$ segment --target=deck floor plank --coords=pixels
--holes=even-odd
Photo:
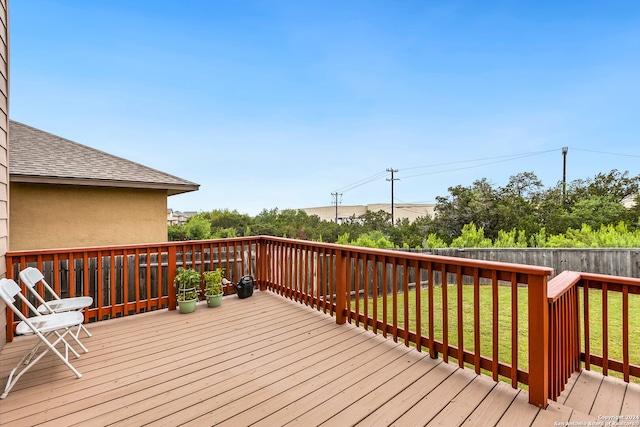
[[[165,417],[171,417],[182,422],[188,422],[202,412],[214,412],[208,409],[214,407],[219,413],[222,409],[229,415],[245,395],[259,391],[266,395],[265,388],[280,377],[292,375],[297,369],[301,370],[321,361],[331,350],[326,347],[345,348],[339,344],[348,339],[357,340],[357,336],[351,335],[328,324],[328,330],[322,334],[316,334],[315,337],[327,336],[312,344],[295,336],[292,341],[282,341],[275,352],[268,348],[247,353],[242,356],[224,360],[223,366],[212,365],[204,369],[189,367],[182,371],[183,376],[177,379],[175,384],[164,384],[164,389],[173,389],[170,402],[163,404],[164,399],[153,399],[143,396],[137,401],[148,404],[139,407],[140,411],[134,415],[129,412],[129,417],[114,425],[140,425],[161,420]],[[286,357],[291,353],[295,354],[297,360],[293,361]],[[211,414],[210,419],[219,422],[225,418],[216,418]],[[190,408],[189,412],[184,410],[181,415],[181,408]],[[359,340],[359,345],[366,342]],[[111,414],[104,414],[107,419]],[[241,406],[237,411],[243,411]],[[128,400],[135,396],[129,396]],[[117,411],[117,407],[112,410]]]
[[[476,409],[481,403],[490,393],[497,383],[491,379],[478,375],[457,395],[432,419],[425,425],[430,426],[442,426],[461,425]]]
[[[518,390],[513,388],[508,384],[504,382],[498,382],[491,391],[468,417],[463,422],[463,426],[480,426],[495,425],[505,413],[518,394]]]
[[[538,412],[534,420],[533,425],[547,426],[566,425],[570,418],[574,410],[567,406],[554,402],[550,402],[547,408]]]
[[[235,422],[238,418],[242,419],[245,412],[252,411],[258,405],[265,403],[261,408],[269,407],[267,403],[274,395],[280,397],[279,405],[271,408],[273,410],[279,409],[286,405],[282,402],[286,399],[290,402],[296,399],[298,395],[288,393],[289,389],[296,384],[307,382],[317,376],[322,376],[326,370],[334,369],[345,375],[344,366],[340,366],[344,358],[352,358],[356,357],[367,348],[371,348],[370,337],[363,334],[366,340],[358,343],[346,342],[334,344],[328,343],[333,349],[310,348],[304,349],[310,353],[306,354],[297,353],[303,358],[292,363],[287,363],[279,369],[257,379],[251,383],[245,383],[237,390],[236,398],[222,400],[215,398],[210,399],[214,409],[197,410],[192,413],[195,417],[184,425],[197,426],[206,424],[208,420],[216,420],[218,424],[247,425],[242,422]],[[340,347],[338,355],[333,351],[335,347]],[[266,417],[266,413],[260,413],[260,418]],[[248,400],[252,405],[247,405]]]
[[[573,411],[569,420],[569,421],[573,422],[577,425],[579,425],[586,422],[587,424],[590,422],[596,422],[601,421],[597,416],[593,415],[585,414],[575,410],[573,410]],[[594,425],[598,425],[596,424],[591,424]]]
[[[476,375],[474,371],[457,369],[429,393],[425,396],[421,397],[416,403],[393,422],[396,425],[404,425],[408,426],[425,425],[441,411],[446,406],[470,383],[471,383]]]
[[[406,354],[398,363],[393,365],[393,369],[378,369],[364,380],[352,384],[326,401],[327,405],[335,407],[340,411],[329,418],[322,407],[317,407],[292,421],[291,425],[304,425],[316,420],[320,421],[320,425],[332,426],[358,422],[363,419],[389,401],[389,396],[396,396],[406,388],[411,386],[414,382],[419,381],[426,375],[438,366],[442,361],[438,359],[432,359],[424,353],[412,352]],[[402,369],[398,373],[397,368]]]
[[[557,402],[561,404],[565,404],[567,398],[571,393],[576,381],[580,374],[579,372],[574,372],[569,378],[561,394],[557,397]]]
[[[583,370],[580,375],[576,380],[570,395],[565,400],[564,404],[580,412],[587,414],[591,414],[591,409],[596,398],[602,382],[603,376],[597,373],[591,371]]]
[[[626,389],[617,388],[618,381],[610,377],[604,377],[591,410],[589,413],[595,415],[607,415],[620,414],[621,412]]]
[[[207,361],[201,364],[203,370],[207,367],[210,357],[207,347],[200,346],[196,349],[190,349],[180,352],[174,348],[167,350],[163,348],[153,352],[144,352],[144,358],[140,359],[130,356],[139,350],[134,349],[127,355],[122,356],[122,363],[117,363],[118,358],[110,359],[107,352],[102,357],[108,358],[105,371],[95,378],[101,387],[95,387],[96,384],[89,381],[77,381],[74,376],[67,386],[61,389],[63,393],[57,402],[48,402],[53,405],[52,411],[47,411],[47,416],[52,417],[57,412],[69,412],[64,406],[65,402],[80,399],[88,393],[99,393],[101,405],[108,405],[112,398],[119,398],[122,393],[122,388],[130,384],[127,392],[133,392],[145,387],[149,387],[156,382],[156,379],[167,375],[167,365],[172,366],[171,372],[177,372],[187,364],[195,364],[198,360],[197,355],[201,355],[198,359]],[[83,378],[92,377],[90,369]],[[148,367],[156,364],[155,369],[151,373]],[[215,342],[211,350],[222,351],[216,348]],[[312,321],[309,327],[315,327],[316,322]],[[85,370],[80,364],[76,364],[80,370]],[[176,361],[176,351],[181,355]],[[30,421],[35,423],[35,413]],[[110,385],[111,393],[106,393]],[[30,398],[36,397],[29,393]],[[163,341],[160,337],[158,343]],[[67,369],[59,363],[63,369]],[[75,395],[70,393],[76,391]],[[167,340],[170,344],[172,340]]]
[[[439,363],[437,369],[433,369],[410,384],[399,385],[400,390],[393,394],[393,399],[387,398],[384,404],[375,409],[358,423],[355,425],[363,427],[368,426],[390,425],[405,413],[411,409],[420,400],[428,395],[438,386],[449,378],[459,368],[445,363]],[[322,424],[327,426],[334,425],[329,419],[329,422]]]
[[[426,397],[422,399],[413,407],[399,418],[397,421],[400,425],[425,425],[438,415],[460,395],[461,391],[466,389],[473,381],[477,376],[474,371],[459,369],[442,383]],[[464,413],[462,420],[470,414]]]
[[[622,407],[621,413],[627,415],[640,415],[640,384],[628,384],[626,389],[625,396]]]
[[[536,417],[540,409],[532,405],[528,404],[528,391],[520,390],[507,410],[504,412],[502,417],[497,422],[496,426],[502,427],[525,426],[532,425],[533,421]]]
[[[84,375],[79,379],[53,355],[47,355],[22,377],[7,398],[0,401],[0,422],[1,426],[144,425],[211,425],[215,424],[272,426],[277,425],[375,426],[394,425],[553,425],[554,421],[593,421],[596,414],[580,409],[589,408],[599,411],[614,411],[617,406],[624,415],[640,413],[640,386],[625,384],[588,371],[573,376],[560,399],[544,411],[527,403],[528,393],[449,364],[352,324],[339,325],[328,315],[270,292],[256,292],[252,298],[240,301],[236,296],[225,297],[221,308],[208,309],[203,301],[194,314],[185,315],[165,310],[89,324],[93,337],[80,337],[90,351],[71,361]],[[0,350],[0,378],[3,386],[10,369],[34,343],[33,337],[19,337]],[[561,405],[576,402],[578,407]]]
[[[331,407],[333,411],[338,411],[338,405],[325,402],[333,395],[342,392],[352,384],[342,380],[348,373],[352,382],[362,384],[366,378],[376,372],[394,372],[388,366],[404,364],[402,360],[415,353],[408,348],[396,343],[383,339],[380,344],[387,347],[388,351],[380,354],[376,353],[376,357],[367,354],[363,354],[344,362],[341,369],[333,369],[289,389],[286,393],[292,393],[297,397],[293,402],[289,395],[278,395],[264,402],[258,407],[253,407],[239,416],[230,420],[231,424],[264,426],[283,425],[318,408]],[[256,410],[260,411],[259,418],[256,418]],[[316,422],[322,414],[318,414],[315,418]],[[325,400],[324,406],[318,404]],[[326,408],[322,412],[327,413]]]

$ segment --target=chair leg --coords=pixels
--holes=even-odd
[[[82,323],[80,326],[79,324],[79,329],[83,330],[88,337],[92,337],[92,335],[86,328]],[[78,333],[79,335],[79,330]]]
[[[75,334],[71,330],[70,333],[71,336],[77,344],[81,347],[84,353],[88,353],[89,351],[81,342],[78,337],[79,335],[80,329],[79,327]]]
[[[47,353],[51,351],[75,374],[77,378],[81,378],[82,374],[69,362],[68,357],[69,349],[72,353],[77,354],[63,337],[72,331],[68,329],[62,334],[56,334],[58,337],[54,342],[50,342],[45,335],[38,332],[41,341],[35,345],[33,349],[26,354],[10,372],[4,391],[0,396],[0,399],[4,399],[20,378],[24,374],[41,359]],[[60,342],[64,343],[65,349],[64,357],[55,347]],[[37,357],[33,358],[38,349],[43,343],[47,346]],[[19,369],[22,364],[27,365]]]
[[[36,353],[38,349],[42,344],[40,341],[30,352],[30,356],[25,360],[25,364],[29,364],[31,357]],[[80,357],[79,353],[72,347],[66,343],[66,340],[64,340],[66,347],[65,351],[67,355],[69,350],[70,350],[76,358]],[[48,341],[48,337],[52,334],[54,334],[60,338],[62,337],[58,331],[53,331],[43,335]],[[77,343],[83,348],[85,353],[89,351],[79,342]],[[54,342],[59,342],[59,339]]]

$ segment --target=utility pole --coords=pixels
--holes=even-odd
[[[394,173],[399,171],[397,169],[389,168],[385,170],[391,173],[391,178],[386,180],[391,182],[391,222],[393,227],[395,225],[394,218],[394,181],[400,179],[394,178]]]
[[[343,195],[341,194],[343,193],[333,192],[330,194],[334,197],[335,201],[335,222],[337,225],[338,221],[338,197]]]
[[[566,160],[568,149],[568,147],[564,147],[562,148],[563,162],[563,178],[562,180],[563,184],[563,202],[566,201]]]

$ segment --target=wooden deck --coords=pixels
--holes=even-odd
[[[640,415],[640,386],[627,384],[589,372],[574,376],[558,403],[552,402],[546,411],[527,404],[527,393],[441,361],[352,325],[336,325],[333,318],[268,292],[256,292],[252,298],[242,300],[226,296],[221,307],[209,310],[203,302],[193,314],[185,315],[165,310],[87,325],[94,336],[83,340],[90,352],[71,362],[84,374],[79,380],[58,360],[48,355],[21,379],[6,399],[0,401],[0,425],[5,426],[62,426],[221,425],[237,426],[258,425],[325,426],[516,425],[552,426],[557,423],[598,421],[598,415]],[[0,350],[0,381],[3,388],[9,370],[29,347],[32,337],[17,339]]]

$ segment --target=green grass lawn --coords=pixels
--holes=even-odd
[[[498,360],[507,364],[512,364],[511,332],[512,328],[512,292],[510,286],[498,286]],[[622,294],[609,291],[608,300],[608,349],[610,358],[622,361]],[[483,356],[492,358],[493,334],[492,286],[480,286],[480,351]],[[518,334],[518,367],[528,371],[528,333],[527,288],[517,288],[518,314],[517,328]],[[589,317],[591,354],[602,355],[602,295],[601,291],[589,290]],[[629,295],[629,344],[630,360],[632,364],[640,364],[640,295]],[[464,349],[474,353],[473,292],[473,286],[463,286],[462,299],[463,320],[462,325]],[[458,346],[458,291],[456,286],[447,286],[448,313],[448,340],[450,345]],[[412,291],[406,294],[399,294],[397,298],[397,312],[398,326],[404,329],[404,299],[408,298],[409,326],[410,331],[416,331],[416,292]],[[435,287],[434,292],[434,336],[436,340],[443,342],[443,293],[441,287]],[[428,290],[420,290],[422,335],[428,335]],[[387,323],[393,324],[393,298],[387,296]],[[378,318],[382,319],[383,297],[378,297]],[[369,316],[373,316],[373,301],[369,298],[368,305]],[[581,321],[581,333],[584,333],[584,326]],[[631,379],[635,382],[640,382],[636,377]],[[359,311],[363,311],[362,300]],[[583,336],[581,349],[584,350]],[[584,297],[581,291],[580,300]],[[599,370],[593,366],[592,370]]]

